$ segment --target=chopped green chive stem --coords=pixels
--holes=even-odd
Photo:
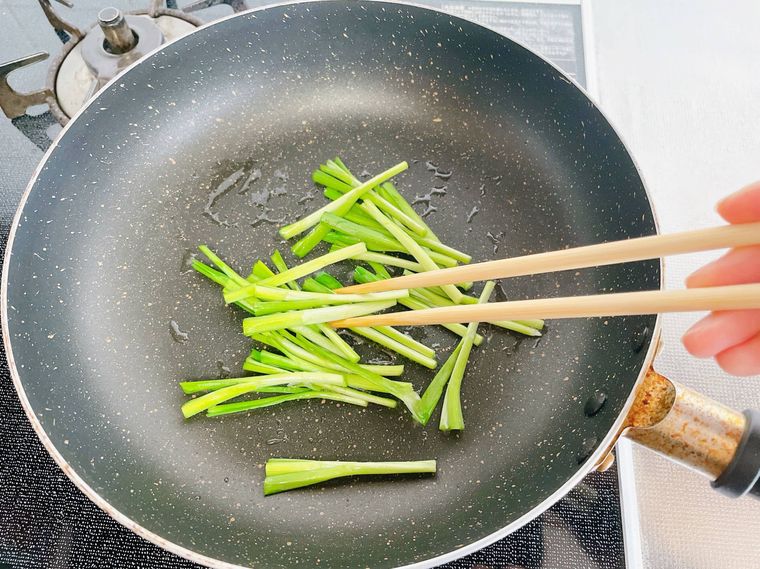
[[[366,315],[381,311],[396,305],[395,299],[387,301],[367,302],[296,311],[257,317],[250,317],[243,320],[243,332],[247,337],[257,333],[312,324],[331,322],[337,320],[357,316]]]
[[[337,354],[342,355],[352,361],[357,361],[361,358],[352,348],[352,347],[339,336],[336,331],[326,324],[319,323],[311,326],[296,328],[312,341],[321,345],[327,349]],[[288,269],[287,265],[279,252],[280,251],[276,251],[272,256],[273,263],[280,273],[287,271]],[[264,263],[258,262],[257,267],[258,273],[264,278],[269,278],[275,275]],[[296,293],[301,290],[296,281],[290,281],[286,284]],[[269,287],[268,291],[276,296],[283,291]],[[253,310],[248,310],[258,317],[262,314],[256,314],[255,304]],[[285,310],[296,310],[297,306],[293,306]],[[229,295],[229,290],[224,292]]]
[[[269,458],[265,465],[265,476],[271,476],[294,472],[319,469],[340,465],[340,461],[326,461],[302,459],[274,458]]]
[[[364,369],[369,372],[387,377],[399,377],[403,375],[404,371],[404,364],[399,364],[395,365],[389,364],[358,364]]]
[[[412,254],[400,243],[392,244],[386,240],[382,241],[377,239],[372,239],[368,237],[357,237],[334,230],[328,233],[324,238],[324,241],[340,247],[331,249],[332,252],[353,245],[363,243],[369,251],[380,252],[397,252],[407,254]],[[409,238],[416,248],[423,252],[434,263],[435,269],[443,267],[447,268],[452,267],[457,265],[457,261],[447,256],[423,247],[418,244],[409,236],[405,234],[407,238]]]
[[[426,303],[436,307],[447,306],[452,306],[455,304],[448,298],[440,295],[429,289],[422,288],[410,290],[410,294]],[[527,325],[519,321],[503,320],[501,321],[490,321],[489,324],[514,331],[528,336],[535,337],[541,336],[541,333],[535,328]],[[474,304],[466,300],[473,298],[463,294],[463,304]],[[473,299],[476,304],[478,299]]]
[[[194,261],[192,266],[196,271],[205,276],[214,282],[223,286],[224,287],[229,287],[229,290],[236,290],[237,286],[234,281],[222,273],[198,261]],[[253,314],[253,305],[244,300],[235,303],[241,308]]]
[[[353,257],[353,259],[363,261],[370,263],[381,263],[387,266],[393,266],[409,270],[415,272],[424,272],[424,268],[417,262],[376,252],[369,251],[367,252]]]
[[[470,262],[473,257],[454,248],[444,244],[437,240],[426,237],[420,237],[410,234],[419,244],[433,251],[447,256],[455,260],[466,264]]]
[[[312,174],[312,179],[315,183],[329,188],[333,188],[335,192],[340,192],[341,195],[353,189],[352,185],[347,184],[331,175],[320,170],[315,170]]]
[[[366,252],[366,246],[363,244],[357,244],[338,251],[332,252],[296,266],[288,270],[261,281],[260,284],[271,287],[275,287],[297,279],[319,270],[327,266],[350,258],[354,255]]]
[[[434,370],[437,366],[436,360],[428,356],[424,355],[409,347],[393,339],[379,331],[370,327],[356,327],[349,330],[393,351],[423,366]]]
[[[381,278],[360,266],[355,268],[354,275],[355,282],[359,284],[380,280]],[[412,310],[420,310],[433,307],[433,306],[413,297],[399,299],[398,303]],[[461,324],[453,323],[440,325],[463,338],[466,333],[466,327]],[[477,347],[482,343],[483,339],[482,335],[476,334],[474,343]],[[411,292],[417,289],[411,289]]]
[[[375,329],[392,339],[424,355],[434,359],[436,352],[431,348],[419,342],[410,336],[390,326],[376,326]]]
[[[387,215],[398,222],[400,226],[421,237],[426,236],[428,231],[424,224],[420,224],[413,218],[409,216],[390,202],[377,193],[371,193],[366,199],[372,202],[382,211]]]
[[[265,351],[261,351],[260,358],[270,362],[278,362],[282,368],[294,371],[300,371],[319,372],[344,374],[345,370],[342,368],[320,365],[312,361],[297,359],[291,359],[290,356],[284,356]]]
[[[255,360],[249,356],[243,363],[243,370],[250,371],[262,374],[267,374],[286,373],[289,371],[312,371],[310,370],[297,370],[293,368],[286,368],[269,365]]]
[[[236,384],[219,388],[204,395],[189,401],[182,405],[182,412],[185,418],[191,417],[213,406],[244,394],[256,391],[258,387],[318,382],[324,384],[345,385],[345,380],[342,375],[322,373],[287,373],[268,376],[258,376],[246,378],[234,378],[245,380]]]
[[[322,332],[332,343],[338,350],[333,352],[341,355],[350,361],[354,362],[358,362],[361,358],[345,340],[339,335],[337,331],[327,324],[323,323],[317,324]],[[303,333],[300,329],[296,327],[295,332]]]
[[[248,359],[252,359],[266,365],[274,366],[294,371],[310,371],[305,369],[300,365],[287,357],[264,350],[259,350],[253,349],[250,354]]]
[[[288,337],[272,338],[267,338],[271,345],[287,355],[284,359],[292,365],[299,366],[293,369],[301,369],[305,371],[321,371],[346,374],[347,368],[333,361],[327,360],[315,354],[313,345],[305,345],[302,340],[303,347],[293,342],[297,338],[289,335]],[[397,377],[404,374],[404,365],[389,365],[357,364],[367,372],[387,377]],[[276,365],[278,360],[271,357],[279,355],[261,351],[261,358]],[[262,337],[258,334],[255,339],[262,341]],[[286,364],[281,364],[283,368]],[[344,357],[340,359],[348,359]]]
[[[353,206],[343,218],[351,222],[376,230],[386,233],[380,224],[379,224],[367,214],[357,206]],[[327,193],[329,190],[326,190]]]
[[[254,302],[254,316],[262,316],[282,312],[293,310],[300,310],[324,306],[324,302],[320,300],[306,299],[301,300],[272,301]]]
[[[377,391],[384,388],[388,390],[387,392],[393,395],[402,401],[407,407],[416,419],[416,407],[419,397],[417,393],[412,390],[405,389],[398,384],[382,376],[370,372],[359,365],[345,360],[334,355],[318,346],[311,348],[320,356],[326,360],[334,362],[347,371],[353,374],[361,376],[373,382],[380,389],[370,388]],[[296,341],[301,341],[297,337]]]
[[[373,391],[381,393],[387,393],[392,394],[391,392],[396,389],[400,389],[406,391],[413,391],[413,384],[406,382],[394,380],[389,380],[394,385],[390,386],[386,386],[380,385],[363,377],[352,374],[345,375],[348,387],[369,391]],[[390,368],[397,366],[384,366]]]
[[[408,253],[412,256],[427,270],[435,270],[439,268],[424,249],[405,233],[405,232],[386,217],[371,203],[366,202],[361,205],[374,219],[380,223],[406,248]],[[446,285],[442,288],[454,303],[458,303],[463,295],[454,285]]]
[[[345,194],[337,200],[329,203],[296,222],[280,229],[280,235],[285,239],[289,239],[303,232],[317,224],[320,220],[323,214],[327,212],[332,212],[338,215],[344,215],[356,201],[368,192],[374,187],[386,181],[407,169],[408,165],[405,161],[378,175],[368,180]]]
[[[230,378],[207,380],[188,381],[180,382],[180,386],[185,394],[189,395],[201,392],[207,392],[216,390],[227,387],[244,383],[250,383],[254,380],[259,380],[262,376],[251,376],[253,377]],[[304,391],[310,389],[307,387],[289,387],[278,384],[272,385],[259,385],[252,391],[259,392],[271,392],[274,387],[288,389],[288,393]],[[276,374],[264,374],[267,375],[279,375],[288,374],[288,370],[277,370]]]
[[[339,462],[334,465],[297,471],[293,471],[281,474],[266,476],[264,482],[264,494],[269,495],[323,482],[335,478],[360,475],[399,474],[420,473],[436,473],[436,463],[433,459],[425,461],[372,463],[350,462]]]
[[[544,320],[538,319],[529,319],[527,320],[515,320],[515,322],[525,325],[540,331],[544,328],[545,324]]]
[[[397,401],[392,399],[387,398],[374,395],[355,389],[348,387],[335,386],[331,385],[315,384],[315,387],[325,391],[332,391],[338,393],[371,403],[390,408],[397,408]]]
[[[328,213],[322,216],[322,222],[328,225],[336,231],[366,244],[367,249],[378,251],[393,251],[404,252],[404,248],[397,241],[381,231],[363,226],[340,217]]]
[[[275,274],[262,260],[258,260],[252,268],[252,275],[259,281],[275,276],[276,272]]]
[[[350,170],[348,168],[342,161],[339,157],[338,158],[337,156],[333,158],[333,162],[337,165],[343,170],[348,173],[351,174]]]
[[[307,343],[303,341],[296,343],[297,337],[287,334],[282,334],[277,338],[270,338],[276,348],[285,354],[292,360],[299,362],[302,365],[313,365],[340,373],[347,371],[345,367],[323,357],[316,353],[317,349],[321,347],[311,342]],[[345,359],[323,348],[325,353],[329,353],[336,357],[341,361]]]
[[[205,245],[199,246],[199,250],[210,260],[228,277],[239,286],[244,286],[248,284],[248,281],[241,276],[225,263]]]
[[[354,207],[342,218],[329,213],[323,216],[322,221],[337,231],[366,243],[369,249],[390,251],[405,250],[398,242],[384,227],[362,210]],[[399,224],[400,228],[419,244],[429,250],[433,260],[440,260],[449,259],[448,263],[455,261],[467,263],[471,261],[471,256],[429,237],[423,237],[418,234]]]
[[[434,358],[435,352],[406,335],[388,326],[373,328],[354,328],[354,332],[406,357],[426,367],[434,369],[437,364]],[[319,283],[331,291],[343,287],[342,283],[328,273],[322,272],[315,276]],[[351,295],[340,295],[345,298]]]
[[[318,273],[315,278],[318,282],[331,290],[334,290],[342,287],[343,285],[340,281],[328,273],[323,271]]]
[[[343,294],[339,295],[335,294],[328,288],[329,292],[325,293],[315,293],[304,291],[290,291],[285,289],[266,287],[258,283],[251,286],[255,289],[255,297],[265,300],[300,300],[304,299],[319,300],[326,304],[330,304],[342,302],[373,302],[387,300],[395,300],[401,298],[409,297],[409,291],[405,289],[362,294]]]
[[[394,300],[410,296],[408,290],[387,291],[375,293],[335,295],[330,288],[328,293],[321,293],[298,290],[290,290],[282,288],[276,288],[265,286],[259,283],[254,283],[247,286],[232,290],[227,289],[223,296],[228,304],[244,299],[253,298],[263,301],[295,301],[310,300],[319,301],[324,305],[342,304],[380,301],[385,300]]]
[[[499,321],[491,321],[489,324],[516,332],[531,337],[538,337],[542,336],[541,332],[535,328],[528,326],[516,321],[506,320]]]
[[[329,226],[320,222],[310,231],[293,245],[291,249],[292,253],[298,257],[303,258],[325,239],[325,236],[332,230]]]
[[[223,287],[227,287],[233,281],[223,273],[199,261],[196,260],[192,262],[192,268],[217,284]]]
[[[388,200],[405,213],[427,228],[427,237],[438,240],[438,238],[426,223],[423,218],[419,215],[410,203],[402,196],[391,182],[386,182],[380,185],[381,191]]]
[[[179,384],[184,393],[189,395],[201,392],[213,391],[221,388],[248,382],[254,378],[250,377],[243,377],[239,378],[230,378],[210,380],[206,380],[184,381]]]
[[[302,386],[270,386],[268,387],[261,387],[255,392],[260,393],[290,394],[312,392],[315,390],[308,387]]]
[[[315,399],[332,400],[351,404],[364,407],[369,406],[366,401],[343,395],[335,392],[319,391],[305,391],[296,393],[275,396],[224,404],[216,405],[208,409],[206,413],[207,417],[212,417],[248,411],[271,406],[289,401],[309,399]]]
[[[460,430],[464,429],[464,423],[461,405],[461,387],[464,374],[473,344],[474,337],[477,331],[478,323],[474,322],[468,325],[466,335],[460,343],[461,348],[454,365],[446,390],[441,417],[439,423],[439,429],[443,431]],[[479,304],[487,303],[495,286],[494,281],[487,281],[479,298]]]
[[[365,201],[370,201],[376,205],[379,209],[418,235],[423,236],[428,232],[427,226],[423,223],[419,223],[414,217],[410,216],[391,202],[387,200],[373,189],[361,198]],[[346,186],[354,187],[362,183],[350,173],[342,169],[334,162],[328,161],[327,163],[320,166],[321,171],[331,176],[333,180],[340,180],[338,184],[331,183],[329,178],[324,180],[326,186],[330,187],[342,193],[347,193]]]
[[[332,338],[322,334],[320,329],[310,326],[295,326],[291,328],[294,332],[302,333],[301,334],[312,342],[319,345],[328,350],[339,355],[348,354],[340,346],[336,345]],[[350,359],[357,358],[356,362],[360,357],[351,348],[350,353]],[[325,328],[337,335],[334,329],[332,329],[325,324]],[[339,338],[340,342],[343,343],[343,340]],[[346,345],[350,350],[350,346]]]
[[[333,362],[327,361],[307,352],[311,360],[296,359],[301,352],[302,348],[286,339],[280,339],[274,347],[290,355],[284,356],[263,350],[253,349],[246,363],[252,360],[260,362],[270,366],[293,371],[322,371],[330,373],[338,372],[344,374],[347,370]],[[404,374],[404,365],[388,365],[358,364],[368,372],[387,377],[398,377]],[[356,375],[349,377],[361,379],[361,383],[350,386],[369,390],[373,384]],[[247,369],[245,363],[243,369]]]
[[[433,379],[423,393],[418,408],[420,417],[423,425],[428,423],[440,399],[449,380],[457,358],[461,350],[461,342],[460,342],[446,361],[437,372]]]
[[[289,270],[287,265],[284,260],[279,250],[275,250],[270,258],[273,264],[277,270],[280,274],[287,272]],[[295,279],[286,282],[285,284],[292,290],[301,290]]]
[[[309,277],[303,281],[303,290],[309,292],[314,292],[328,294],[332,291],[320,283],[313,278]]]
[[[367,262],[372,268],[377,276],[384,279],[390,279],[391,275],[383,264],[377,262],[369,261]]]
[[[351,189],[360,185],[360,181],[355,178],[348,172],[340,167],[332,160],[327,160],[325,164],[320,164],[320,170],[325,173],[342,182]]]
[[[400,299],[399,303],[412,310],[420,310],[434,307],[411,297],[407,299]],[[458,336],[463,337],[466,333],[466,326],[456,323],[448,323],[440,325]],[[474,343],[476,346],[480,346],[484,339],[480,334],[476,334]]]

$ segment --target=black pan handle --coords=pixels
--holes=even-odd
[[[745,410],[746,426],[733,459],[726,468],[712,484],[715,489],[729,496],[736,497],[742,496],[748,493],[756,498],[760,498],[760,412],[753,410]]]
[[[637,391],[634,403],[629,413],[623,435],[655,451],[708,477],[715,489],[728,496],[737,497],[748,495],[760,498],[760,413],[756,411],[738,412],[715,401],[668,379],[651,369]]]

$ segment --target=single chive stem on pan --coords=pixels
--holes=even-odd
[[[225,301],[229,304],[245,298],[254,298],[260,301],[300,301],[305,300],[318,301],[325,305],[373,302],[387,300],[394,300],[409,296],[408,290],[387,291],[380,293],[373,293],[353,295],[349,294],[343,295],[333,294],[331,288],[329,293],[320,293],[301,290],[296,291],[282,288],[273,288],[256,283],[234,290],[229,290],[224,293]]]
[[[446,386],[450,378],[456,361],[462,347],[462,343],[460,341],[452,353],[436,374],[433,379],[423,393],[420,401],[418,405],[419,416],[423,425],[427,424],[434,411],[438,404]]]
[[[401,462],[364,462],[318,461],[287,459],[270,459],[265,468],[266,476],[264,482],[264,494],[269,495],[319,483],[336,478],[352,476],[369,475],[436,473],[436,460],[428,460]]]
[[[395,305],[396,300],[389,300],[333,306],[273,314],[263,316],[246,318],[243,322],[243,332],[247,337],[257,333],[319,323],[324,323],[379,312]]]
[[[269,278],[263,280],[259,283],[266,286],[275,287],[297,279],[319,270],[325,267],[350,258],[354,255],[366,252],[366,247],[363,243],[360,243],[347,247],[341,250],[332,252],[296,266]]]
[[[280,395],[217,405],[208,408],[206,415],[210,417],[220,416],[230,414],[250,411],[256,409],[267,407],[290,401],[313,399],[331,400],[364,407],[368,406],[367,401],[331,391],[314,391],[310,390],[301,392]]]
[[[460,350],[453,367],[444,398],[443,408],[438,428],[443,431],[458,430],[464,429],[464,423],[461,405],[461,385],[472,347],[474,338],[477,332],[478,322],[473,322],[468,325],[466,334],[460,343]],[[487,281],[478,301],[480,305],[487,303],[496,285],[493,281]]]

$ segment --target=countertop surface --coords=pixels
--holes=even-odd
[[[653,0],[592,1],[595,72],[598,79],[596,97],[631,149],[648,186],[664,233],[707,227],[721,222],[713,207],[721,197],[760,177],[760,6],[757,2],[696,0],[688,3]],[[715,493],[704,479],[643,449],[633,447],[633,486],[623,484],[629,552],[628,567],[711,569],[750,569],[760,567],[760,504],[749,498],[734,500]],[[696,360],[686,353],[679,338],[699,315],[679,314],[664,316],[663,349],[655,363],[659,371],[736,409],[760,408],[760,377],[730,378],[712,361]],[[719,253],[709,253],[669,258],[666,262],[666,287],[682,288],[685,276]],[[631,449],[625,444],[624,455]]]

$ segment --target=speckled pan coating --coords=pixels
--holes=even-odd
[[[338,153],[354,170],[376,172],[404,159],[413,164],[397,183],[409,199],[445,185],[447,194],[434,196],[429,221],[442,238],[482,260],[655,233],[652,211],[635,165],[609,124],[579,89],[548,63],[510,40],[474,24],[426,9],[383,3],[327,2],[276,7],[227,19],[171,44],[117,80],[73,123],[47,159],[23,205],[6,268],[5,331],[16,378],[53,453],[91,497],[143,535],[187,556],[251,567],[393,567],[422,562],[489,539],[541,512],[566,484],[588,468],[609,439],[650,351],[648,330],[655,329],[655,317],[551,321],[540,342],[499,330],[474,356],[464,387],[466,431],[457,436],[417,427],[402,410],[352,408],[314,400],[221,419],[182,421],[179,380],[217,376],[224,365],[236,373],[250,345],[239,333],[241,313],[222,305],[217,288],[187,270],[185,262],[196,245],[205,242],[242,270],[281,244],[267,219],[293,218],[322,202],[308,175],[317,163]],[[271,456],[385,460],[438,458],[438,476],[337,482],[267,498],[262,496],[263,463]],[[659,288],[659,263],[650,262],[510,280],[504,287],[511,298]],[[221,226],[206,213],[210,194],[233,175],[239,180],[210,205]],[[598,391],[608,395],[605,404],[589,418],[583,408]],[[409,363],[410,379],[422,388],[433,374]],[[453,337],[429,331],[427,341],[453,346]],[[426,167],[427,160],[453,175],[445,181]]]

